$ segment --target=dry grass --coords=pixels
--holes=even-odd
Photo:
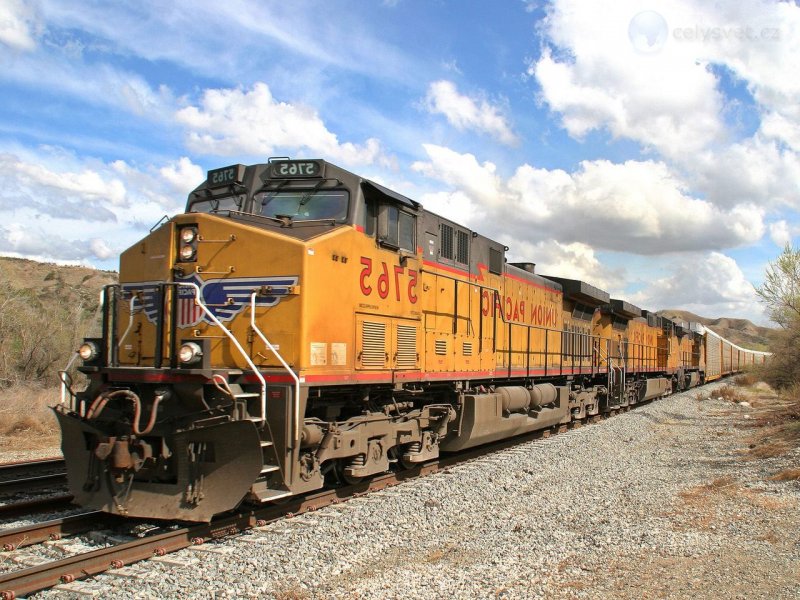
[[[722,398],[724,400],[730,402],[739,403],[745,401],[745,398],[741,391],[734,386],[730,385],[724,385],[716,391],[716,397]]]
[[[787,481],[800,480],[800,468],[788,468],[779,472],[770,478],[771,480],[780,481]]]
[[[432,563],[439,562],[445,555],[445,551],[436,549],[431,552],[423,559],[425,562]]]
[[[280,589],[273,592],[273,597],[276,600],[305,600],[310,598],[310,593],[305,589],[297,585],[292,587],[284,589]]]
[[[60,437],[59,430],[55,417],[49,407],[59,402],[59,388],[44,388],[32,386],[15,386],[0,391],[0,449],[29,450],[44,448],[58,444]]]
[[[727,507],[745,502],[758,509],[769,511],[779,511],[791,508],[792,504],[787,501],[778,500],[764,495],[761,491],[748,488],[740,484],[736,479],[727,476],[717,478],[705,484],[689,488],[679,493],[683,505],[682,509],[668,514],[670,516],[681,516],[684,528],[705,530],[718,529],[731,523],[735,518]]]
[[[750,447],[750,455],[755,458],[771,458],[785,455],[800,444],[800,403],[798,389],[791,392],[753,403],[756,410],[749,426],[757,430],[755,434],[748,439]]]
[[[744,373],[734,377],[734,383],[739,386],[748,387],[754,385],[758,380],[754,374],[750,373]]]
[[[713,391],[703,391],[695,393],[694,398],[698,401],[704,401],[716,399],[719,399],[734,403],[739,403],[745,401],[746,399],[745,395],[734,385],[727,384]]]

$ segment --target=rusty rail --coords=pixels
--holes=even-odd
[[[0,505],[0,519],[14,518],[27,515],[65,508],[70,504],[73,498],[72,494],[59,494],[61,495],[49,496],[16,502],[10,504]],[[0,529],[0,536],[3,534]]]
[[[54,562],[0,575],[0,600],[9,600],[63,583],[67,583],[155,556],[160,556],[195,545],[237,534],[251,528],[264,525],[383,489],[495,452],[572,429],[580,428],[584,423],[594,423],[632,408],[627,406],[612,411],[608,414],[595,415],[583,421],[579,420],[496,442],[422,464],[407,470],[382,474],[357,484],[290,498],[282,505],[270,505],[219,517],[210,523],[189,526],[77,555]],[[0,544],[9,549],[15,549],[14,540],[22,540],[28,545],[95,528],[97,519],[122,522],[124,518],[99,512],[92,512],[6,532],[0,531]],[[652,401],[644,401],[635,406],[647,405]]]

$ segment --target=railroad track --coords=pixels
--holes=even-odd
[[[65,473],[65,464],[63,458],[55,458],[41,459],[30,461],[23,461],[10,463],[0,464],[0,485],[1,483],[17,479],[25,475],[34,474],[45,474],[54,472]]]
[[[237,534],[246,530],[265,526],[276,521],[335,504],[443,470],[453,466],[532,441],[592,424],[631,409],[627,407],[608,414],[512,438],[438,459],[407,470],[382,474],[360,483],[290,498],[281,504],[243,510],[216,518],[211,523],[186,526],[72,556],[56,561],[0,575],[0,600],[9,600],[63,583],[67,583],[146,559]],[[132,521],[100,512],[90,512],[82,514],[15,529],[0,531],[0,546],[7,550],[16,550],[21,545],[31,545],[98,528],[98,522],[105,526]]]
[[[221,516],[210,523],[187,526],[65,558],[60,560],[0,575],[0,600],[9,600],[63,583],[67,583],[155,556],[160,556],[195,545],[237,534],[249,529],[265,526],[276,521],[315,510],[396,485],[405,481],[431,474],[449,467],[536,439],[548,437],[552,431],[546,430],[531,433],[511,440],[506,440],[484,447],[470,450],[423,464],[412,469],[382,474],[356,484],[308,494],[288,499],[285,503],[256,508]],[[0,547],[7,551],[48,541],[132,520],[95,511],[0,532]],[[580,427],[576,425],[570,428],[562,427],[554,432]]]
[[[53,458],[49,459],[12,463],[0,465],[0,495],[6,495],[38,489],[62,486],[67,484],[65,464],[63,459]]]
[[[72,499],[71,495],[64,493],[67,483],[64,459],[53,458],[40,460],[19,462],[0,465],[0,498],[4,503],[0,505],[0,519],[6,519],[53,510],[57,510],[66,507]],[[31,492],[46,489],[58,490],[58,494],[31,498]]]

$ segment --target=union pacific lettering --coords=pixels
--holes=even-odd
[[[653,346],[656,344],[656,335],[652,332],[644,332],[640,330],[634,330],[631,334],[630,338],[631,342],[638,344],[643,344]]]
[[[560,307],[550,306],[539,303],[533,306],[527,306],[524,300],[515,299],[508,296],[501,298],[498,294],[495,298],[494,307],[492,305],[492,295],[489,290],[483,290],[481,308],[483,316],[494,316],[499,313],[504,316],[506,321],[522,323],[545,327],[556,327],[558,323],[557,318]]]

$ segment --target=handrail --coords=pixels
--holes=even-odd
[[[258,327],[255,321],[255,303],[257,292],[253,292],[250,297],[251,317],[251,326],[253,330],[268,347],[290,375],[294,381],[295,391],[293,418],[294,418],[294,442],[297,443],[300,437],[300,417],[299,413],[300,401],[300,380],[298,375],[294,372],[275,347],[269,341]],[[266,399],[265,394],[262,394],[262,414],[266,419]]]
[[[241,354],[260,382],[261,386],[261,403],[262,407],[266,407],[266,382],[263,376],[231,331],[226,327],[219,320],[200,299],[200,290],[197,284],[190,282],[176,282],[175,285],[180,286],[190,287],[194,289],[195,293],[194,301],[211,321],[224,332]],[[266,423],[266,414],[262,409],[261,421]]]
[[[61,383],[60,390],[60,404],[64,405],[66,400],[67,390],[67,373],[80,354],[76,350],[64,369],[58,372]],[[76,409],[70,402],[70,410]]]
[[[134,303],[137,298],[136,294],[133,294],[130,301],[129,314],[130,312],[129,322],[128,326],[117,344],[117,348],[121,348],[124,341],[133,326],[134,320],[135,315],[139,313],[134,313]]]

